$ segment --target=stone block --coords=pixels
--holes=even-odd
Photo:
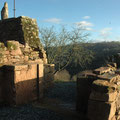
[[[111,119],[115,116],[116,110],[116,106],[115,102],[105,102],[95,101],[89,100],[88,105],[88,111],[87,115],[89,119],[90,120],[113,120]]]
[[[116,105],[118,113],[119,115],[120,113],[120,92],[119,90],[118,95],[116,101]]]
[[[91,100],[103,101],[108,102],[112,102],[116,100],[117,96],[117,91],[107,93],[103,93],[94,91],[92,91],[89,98]]]
[[[117,85],[113,83],[111,83],[105,80],[95,80],[92,85],[92,89],[97,92],[105,93],[112,92],[116,91],[117,87]]]
[[[52,73],[46,73],[44,77],[44,80],[47,81],[51,81],[51,83],[54,79],[54,74]]]
[[[45,64],[44,67],[44,72],[47,73],[53,73],[55,69],[55,65],[53,64]]]
[[[17,65],[11,65],[7,66],[7,65],[2,68],[3,71],[1,79],[2,78],[4,77],[2,76],[6,76],[4,78],[4,86],[3,84],[2,90],[4,89],[4,95],[2,98],[0,95],[0,99],[4,98],[3,99],[3,101],[9,104],[24,104],[37,99],[40,98],[42,99],[43,95],[43,74],[44,76],[43,69],[43,64],[39,64],[33,63],[35,64],[29,64],[25,65],[21,64]],[[0,89],[1,87],[2,85],[0,85]],[[3,92],[2,93],[3,95]]]
[[[112,70],[114,70],[110,67],[102,67],[95,69],[93,72],[96,74],[100,75],[104,73],[106,73]]]
[[[110,120],[118,120],[120,119],[116,119],[116,116],[115,116]]]
[[[92,82],[96,79],[96,77],[92,77],[91,75],[91,77],[83,76],[78,76],[77,81],[77,100],[76,107],[77,111],[79,111],[83,113],[86,113],[87,112],[88,102],[91,91],[92,86]]]
[[[116,119],[117,118],[116,120],[120,120],[120,115],[117,115]]]

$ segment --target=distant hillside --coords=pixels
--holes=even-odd
[[[75,74],[79,72],[80,71],[87,69],[94,69],[99,67],[105,65],[106,62],[109,56],[112,56],[120,52],[120,42],[103,42],[99,43],[84,43],[80,44],[81,47],[81,45],[83,46],[87,49],[92,50],[94,54],[94,58],[90,64],[85,67],[87,68],[81,69],[80,66],[77,66],[77,68],[74,68],[74,70],[70,68],[70,66],[67,67],[68,71],[72,74]]]
[[[109,57],[115,55],[120,52],[120,42],[103,42],[101,43],[89,43],[88,45],[88,49],[92,50],[94,53],[94,59],[91,65],[90,66],[94,68],[95,66],[95,68],[105,64],[105,62],[108,58]]]

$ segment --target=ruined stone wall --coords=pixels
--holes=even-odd
[[[51,87],[53,87],[53,83],[54,77],[55,68],[54,64],[45,64],[44,67],[44,80],[43,84],[44,82],[44,87],[46,90]]]
[[[0,78],[2,78],[5,80],[0,80],[1,83],[0,86],[2,92],[1,93],[0,101],[2,104],[6,104],[10,105],[15,104],[20,104],[27,103],[31,101],[36,100],[43,97],[43,64],[39,64],[33,63],[34,64],[29,64],[21,65],[23,64],[11,65],[7,65],[2,67],[2,71],[0,68],[0,74],[1,72]],[[3,75],[4,77],[4,78],[2,77]],[[38,84],[39,86],[36,85]]]
[[[47,61],[46,54],[43,48],[41,43],[40,42],[39,35],[39,31],[36,20],[34,19],[29,18],[27,17],[21,16],[17,18],[12,18],[1,20],[0,21],[0,42],[5,43],[3,44],[7,45],[7,41],[13,41],[11,40],[16,41],[17,41],[21,44],[26,46],[26,44],[36,51],[39,51],[39,55],[41,59],[42,58],[44,63],[47,64]]]
[[[28,18],[28,17],[21,16],[17,18],[11,18],[3,20],[0,21],[0,41],[4,43],[6,43],[7,40],[15,40],[22,44],[28,43],[29,46],[32,47],[38,48],[40,46],[39,31],[37,25],[37,23],[35,19]]]
[[[87,71],[82,73],[78,76],[77,83],[77,110],[86,114],[89,120],[119,120],[120,118],[120,88],[119,90],[120,83],[120,79],[119,70],[117,70],[116,64],[111,64],[113,65],[109,65],[106,67],[102,67],[97,69],[93,71]]]
[[[26,63],[39,62],[43,63],[43,58],[40,58],[39,53],[40,55],[40,51],[35,51],[34,49],[27,45],[28,46],[20,44],[19,43],[18,41],[7,41],[6,45],[6,47],[4,43],[0,43],[0,63],[1,65],[8,64],[13,64],[20,63],[18,64],[22,63],[20,64],[24,63],[24,64]]]
[[[39,35],[38,36],[39,31],[37,25],[36,20],[26,17],[22,17],[6,19],[0,21],[0,103],[11,104],[18,104],[27,103],[32,100],[39,99],[39,100],[43,98],[43,91],[48,88],[53,84],[54,65],[47,64],[47,59],[46,54],[40,42]]]

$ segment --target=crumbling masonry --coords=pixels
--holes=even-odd
[[[39,32],[36,21],[37,20],[22,16],[21,17],[15,18],[4,19],[0,21],[0,103],[9,105],[16,104],[20,104],[27,103],[34,100],[41,99],[42,99],[44,94],[44,90],[52,85],[53,75],[54,69],[54,65],[47,64],[47,61],[46,54],[40,42],[39,36]]]
[[[101,67],[92,71],[85,71],[81,73],[78,77],[77,82],[77,110],[86,114],[89,120],[120,120],[120,70],[118,69],[117,68],[117,64],[115,63],[111,63],[106,66],[108,67]]]

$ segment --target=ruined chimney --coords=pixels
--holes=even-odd
[[[8,17],[8,3],[6,2],[5,1],[4,6],[1,11],[1,20],[7,19]]]

